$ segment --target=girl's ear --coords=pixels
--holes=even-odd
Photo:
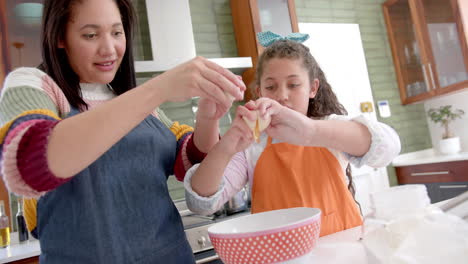
[[[262,97],[261,92],[260,86],[258,85],[256,85],[255,90],[256,93],[259,98]]]
[[[315,97],[317,93],[320,86],[320,81],[316,78],[310,83],[310,87],[309,98],[311,98],[311,99]]]

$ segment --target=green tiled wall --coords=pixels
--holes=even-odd
[[[229,0],[189,0],[197,55],[203,56],[209,58],[232,57],[237,57],[237,50],[232,22],[232,18]]]
[[[424,109],[422,104],[403,106],[400,101],[398,88],[385,26],[381,4],[384,0],[295,0],[298,22],[323,23],[358,23],[360,26],[363,43],[373,94],[375,102],[379,100],[388,100],[392,111],[392,117],[379,120],[393,127],[400,136],[402,144],[402,153],[415,151],[431,147],[431,143],[428,126],[426,120]],[[206,57],[237,57],[237,51],[232,23],[232,19],[229,0],[189,0],[197,54]],[[390,184],[397,184],[394,169],[389,167]],[[139,45],[145,46],[150,45],[142,41]]]

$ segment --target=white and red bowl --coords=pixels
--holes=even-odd
[[[209,237],[217,253],[225,264],[258,264],[279,263],[300,257],[310,252],[315,246],[319,237],[320,231],[320,220],[321,213],[320,209],[314,208],[299,207],[295,208],[277,210],[249,215],[225,221],[211,226],[208,230]]]

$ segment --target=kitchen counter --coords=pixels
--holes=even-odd
[[[398,156],[393,160],[392,165],[396,167],[408,166],[424,164],[439,163],[444,162],[459,161],[468,160],[468,152],[461,152],[454,154],[442,154],[438,153],[434,148],[413,152],[402,154]]]
[[[343,263],[366,264],[368,263],[364,248],[362,244],[358,242],[361,232],[361,227],[358,227],[347,230],[320,238],[315,248],[305,258],[312,263],[342,264]],[[0,263],[6,263],[40,255],[40,248],[39,241],[35,240],[22,244],[18,244],[12,245],[4,249],[0,249]]]
[[[27,242],[20,244],[15,244],[11,245],[6,248],[0,249],[0,263],[6,263],[24,259],[39,256],[40,254],[40,245],[38,240],[31,240]]]
[[[333,264],[353,263],[354,264],[370,264],[363,245],[358,241],[361,234],[361,226],[319,238],[317,245],[307,256],[302,257],[300,263]],[[295,264],[299,262],[291,262]]]

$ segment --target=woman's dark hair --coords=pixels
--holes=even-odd
[[[256,74],[256,86],[260,87],[261,77],[266,63],[273,58],[284,58],[294,60],[301,60],[304,67],[308,72],[310,82],[317,78],[319,81],[319,87],[315,97],[309,99],[309,104],[307,114],[308,117],[313,118],[322,118],[333,114],[344,115],[348,114],[343,105],[339,102],[329,83],[328,82],[324,73],[315,59],[311,54],[309,48],[300,43],[289,40],[280,40],[275,42],[270,46],[265,49],[258,59]],[[354,199],[355,195],[355,190],[351,173],[351,168],[349,163],[345,171],[349,181],[348,188]],[[360,203],[356,202],[360,208]]]
[[[58,48],[59,42],[65,39],[66,27],[72,13],[72,5],[81,3],[84,0],[44,0],[41,37],[42,45],[42,62],[39,68],[49,75],[57,84],[61,89],[65,95],[71,106],[81,109],[86,109],[87,105],[82,97],[81,90],[79,84],[79,76],[74,72],[69,63],[67,55],[64,49]],[[126,37],[126,50],[121,63],[114,78],[110,84],[115,93],[119,95],[137,86],[134,68],[134,63],[132,41],[136,16],[131,0],[114,0],[119,9]]]

